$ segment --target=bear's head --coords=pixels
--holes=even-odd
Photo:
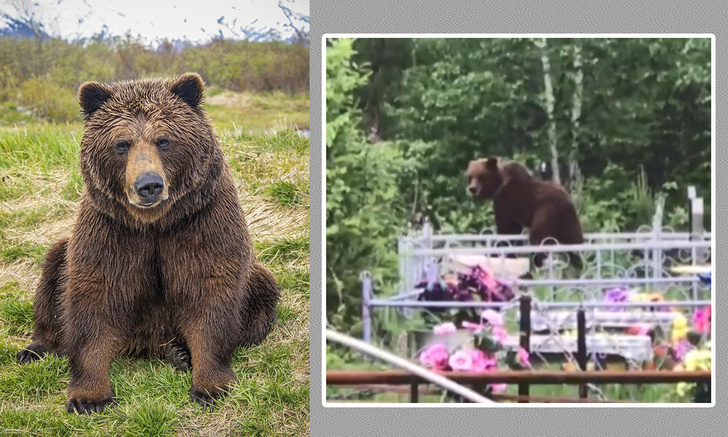
[[[89,196],[100,202],[112,201],[121,206],[135,219],[143,223],[151,223],[163,216],[176,201],[198,188],[206,178],[217,144],[211,125],[201,107],[204,87],[202,79],[197,74],[189,73],[170,80],[152,79],[104,84],[93,82],[84,83],[79,89],[79,102],[86,123],[81,144],[81,169]]]
[[[464,176],[468,177],[468,191],[474,197],[480,199],[492,199],[497,191],[503,183],[503,176],[500,170],[497,158],[490,158],[478,159],[470,162]]]
[[[469,183],[468,188],[469,193],[474,197],[480,199],[492,199],[501,187],[510,181],[517,181],[513,183],[520,183],[531,180],[532,176],[526,167],[517,162],[511,162],[499,163],[499,158],[491,157],[471,161],[465,173]]]

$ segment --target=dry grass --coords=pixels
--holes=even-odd
[[[34,290],[37,284],[38,279],[40,275],[40,269],[37,263],[27,259],[23,259],[13,262],[4,262],[0,264],[0,287],[5,287],[7,284],[16,283],[19,289],[24,291],[22,298],[28,298],[31,293],[30,290]]]

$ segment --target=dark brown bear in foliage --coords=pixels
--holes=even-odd
[[[257,262],[229,168],[201,104],[204,86],[198,74],[186,74],[172,80],[129,81],[110,84],[86,83],[80,87],[79,98],[85,122],[80,161],[85,187],[72,236],[55,244],[48,252],[34,304],[35,326],[31,344],[17,355],[20,362],[30,362],[49,352],[69,357],[71,376],[66,405],[68,412],[99,412],[115,398],[109,379],[110,364],[117,355],[166,358],[180,369],[192,369],[191,399],[210,409],[236,379],[230,361],[235,347],[260,343],[272,328],[280,289],[271,273]]]
[[[496,157],[471,161],[466,172],[469,182],[469,191],[475,198],[493,201],[497,234],[520,234],[524,228],[529,228],[529,241],[531,245],[554,244],[553,238],[561,244],[583,244],[582,229],[573,203],[564,189],[555,183],[535,179],[524,166],[516,162],[499,162]],[[582,268],[581,258],[575,253],[569,253],[570,263],[578,269]],[[540,253],[534,257],[534,264],[538,267],[542,266],[546,254]]]

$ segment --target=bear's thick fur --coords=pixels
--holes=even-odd
[[[529,241],[531,245],[554,244],[553,238],[560,244],[583,244],[582,228],[573,203],[564,189],[553,182],[536,180],[524,166],[516,162],[500,162],[496,157],[471,161],[466,172],[469,182],[468,190],[476,199],[493,200],[497,234],[520,234],[524,228],[529,228]],[[570,262],[575,267],[581,270],[583,262],[577,253],[569,253]],[[546,254],[540,253],[534,257],[534,264],[538,267],[542,266]]]
[[[236,346],[261,343],[272,327],[281,290],[271,272],[258,263],[228,165],[210,123],[201,107],[204,85],[197,74],[185,74],[171,80],[157,79],[106,84],[84,83],[79,90],[79,99],[86,125],[81,143],[80,164],[85,186],[72,236],[55,244],[48,252],[35,298],[32,343],[18,354],[19,362],[29,362],[49,352],[69,357],[71,375],[66,405],[68,412],[99,412],[114,399],[109,377],[110,364],[117,355],[166,358],[181,369],[192,368],[191,399],[210,409],[236,379],[231,366],[231,357]]]

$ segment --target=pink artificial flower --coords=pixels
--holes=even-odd
[[[500,384],[493,384],[491,385],[493,392],[502,392],[506,390],[507,388],[507,384],[503,383],[498,383]]]
[[[645,323],[641,323],[640,325],[639,323],[639,330],[638,335],[642,335],[646,336],[649,335],[650,331],[652,330],[652,326],[649,324]]]
[[[419,360],[423,366],[430,367],[434,370],[445,370],[448,364],[449,354],[446,346],[442,344],[434,344],[425,349],[420,355]]]
[[[486,320],[490,324],[493,326],[503,326],[503,316],[499,313],[491,309],[487,309],[481,312],[481,318]]]
[[[498,341],[502,343],[506,341],[509,337],[507,331],[500,326],[497,325],[493,327],[493,337]]]
[[[476,349],[472,349],[470,352],[472,362],[470,370],[474,372],[485,371],[487,364],[487,358],[484,352],[480,350]]]
[[[471,352],[468,350],[459,350],[450,356],[448,363],[451,368],[455,371],[468,371],[472,369],[473,363],[473,358]]]
[[[479,276],[479,278],[487,288],[491,291],[495,291],[498,287],[498,283],[490,270],[487,269],[481,266],[477,266],[480,268],[475,269],[475,274]]]
[[[486,355],[485,362],[485,369],[483,370],[493,370],[497,368],[497,361],[494,355]]]
[[[480,333],[484,329],[484,325],[480,324],[473,323],[468,321],[463,321],[462,323],[462,327],[471,331],[476,334]]]
[[[530,359],[529,361],[530,356],[528,351],[527,351],[523,348],[519,346],[517,352],[518,359],[522,366],[526,367],[530,367]]]
[[[650,324],[644,323],[637,323],[630,328],[629,331],[635,335],[648,335],[652,328]]]
[[[711,312],[711,306],[706,307],[695,311],[693,321],[695,330],[704,335],[710,332]]]
[[[433,331],[435,335],[444,335],[456,332],[457,329],[453,322],[447,322],[433,327]]]

